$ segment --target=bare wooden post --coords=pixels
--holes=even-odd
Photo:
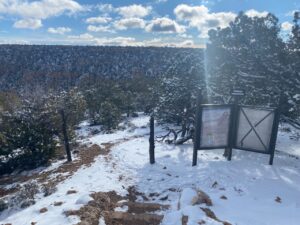
[[[70,162],[72,161],[72,158],[69,144],[69,140],[67,130],[67,123],[65,114],[63,109],[61,110],[60,111],[60,112],[62,120],[62,128],[64,141],[64,145],[67,156],[67,161]]]
[[[149,146],[150,162],[150,164],[154,164],[155,162],[155,148],[154,131],[154,117],[155,116],[151,115],[150,120],[150,129]]]

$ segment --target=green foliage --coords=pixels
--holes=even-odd
[[[121,118],[121,112],[119,108],[111,102],[106,101],[102,103],[101,103],[99,112],[97,115],[98,118],[97,119],[101,125],[102,125],[104,130],[108,130],[109,131],[113,129],[117,128]]]
[[[101,118],[101,114],[104,115],[108,115],[105,113],[101,113],[102,107],[101,106],[103,102],[110,103],[110,105],[112,105],[116,106],[121,110],[124,106],[124,104],[125,94],[117,83],[111,80],[100,80],[102,81],[97,80],[93,85],[86,89],[85,90],[86,86],[83,85],[81,88],[83,90],[84,98],[85,96],[86,105],[90,120],[92,125],[99,125],[106,118]]]
[[[70,137],[74,137],[73,131],[74,133],[74,126],[78,125],[85,117],[86,106],[86,102],[84,96],[77,88],[73,88],[67,92],[66,91],[62,91],[58,93],[52,93],[46,96],[46,104],[48,109],[51,113],[52,123],[58,135],[61,136],[62,120],[60,113],[60,110],[64,110],[67,122],[69,135]]]
[[[10,172],[16,168],[23,169],[31,169],[46,164],[53,155],[55,151],[56,147],[55,133],[51,121],[51,116],[47,110],[43,106],[36,103],[28,102],[23,102],[22,107],[12,113],[7,112],[2,114],[2,119],[0,149],[1,149],[0,156],[2,157],[1,173]]]
[[[204,89],[205,84],[204,79],[204,68],[203,63],[198,59],[187,57],[186,56],[185,61],[179,62],[177,64],[170,68],[168,72],[162,80],[160,87],[160,95],[157,107],[156,112],[158,119],[164,122],[175,123],[182,126],[183,134],[184,136],[186,130],[190,127],[194,120],[196,100],[198,94],[200,89]],[[193,65],[193,67],[187,68],[187,65]]]
[[[289,60],[288,66],[291,68],[291,75],[289,75],[295,79],[291,80],[290,81],[290,87],[289,91],[285,92],[288,97],[289,109],[289,112],[291,116],[300,118],[300,63],[299,65],[300,59],[300,13],[299,11],[294,13],[293,25],[291,35],[289,40],[288,43],[287,49]]]
[[[15,169],[31,169],[47,163],[50,158],[54,156],[58,140],[58,137],[62,137],[62,124],[60,110],[64,110],[66,117],[68,128],[69,138],[74,137],[74,126],[83,120],[86,107],[83,95],[77,89],[73,89],[68,92],[61,92],[57,94],[50,94],[43,96],[32,95],[31,97],[24,100],[16,107],[11,111],[3,111],[0,116],[0,121],[1,125],[0,132],[0,161],[1,173],[11,172]]]
[[[290,95],[294,95],[293,88],[297,79],[292,74],[292,69],[288,66],[289,60],[286,53],[285,44],[279,35],[280,29],[277,18],[273,15],[269,14],[265,17],[249,17],[241,12],[231,24],[227,28],[209,31],[210,42],[207,47],[207,52],[208,71],[210,76],[209,85],[211,89],[210,95],[215,96],[221,96],[228,99],[232,89],[244,89],[246,94],[243,100],[245,104],[260,105],[277,105],[281,93],[284,92],[288,101]],[[286,113],[288,113],[289,107],[284,107]]]

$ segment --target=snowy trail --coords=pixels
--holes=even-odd
[[[189,225],[197,225],[196,213],[199,217],[199,206],[192,206],[178,211],[177,206],[181,191],[187,188],[198,188],[204,191],[211,197],[214,205],[210,208],[219,219],[238,225],[298,225],[300,220],[300,167],[299,160],[294,157],[289,157],[287,153],[300,156],[300,146],[298,141],[289,139],[289,133],[279,132],[277,149],[285,152],[276,153],[273,167],[268,165],[268,156],[235,150],[234,149],[232,162],[227,161],[222,157],[223,150],[203,151],[199,153],[198,163],[197,167],[192,167],[192,144],[187,144],[180,146],[169,145],[162,143],[156,143],[156,164],[150,166],[148,151],[148,128],[142,128],[149,122],[147,117],[141,116],[130,121],[137,127],[133,129],[128,129],[111,134],[98,134],[83,140],[83,142],[101,145],[108,142],[117,142],[123,139],[120,143],[113,146],[110,153],[106,156],[99,156],[91,166],[81,168],[71,177],[58,185],[58,191],[52,195],[45,198],[40,196],[35,205],[21,211],[12,214],[8,217],[2,213],[0,217],[0,224],[11,223],[15,225],[23,225],[37,221],[37,225],[44,224],[65,225],[79,223],[79,217],[66,217],[63,211],[79,209],[89,199],[88,195],[93,192],[114,190],[121,195],[125,195],[127,187],[134,185],[148,197],[149,201],[171,205],[171,209],[165,212],[165,219],[163,225],[171,225],[181,224],[176,218],[184,214],[191,213]],[[203,219],[209,224],[222,224],[207,218],[200,210]],[[61,201],[65,203],[60,207],[54,207],[53,202]],[[48,212],[40,214],[39,209],[47,206]],[[66,195],[67,190],[77,190],[76,194]],[[161,128],[155,130],[160,133]],[[279,197],[281,202],[275,201]]]

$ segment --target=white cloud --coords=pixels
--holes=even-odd
[[[13,26],[16,28],[27,29],[33,29],[31,30],[37,29],[41,27],[42,27],[42,23],[41,20],[37,19],[21,19],[23,20],[19,20],[15,22]]]
[[[78,36],[68,36],[73,38],[76,39],[76,38],[81,39],[88,40],[94,38],[93,35],[87,34],[89,33],[83,33],[85,34],[81,34]]]
[[[184,4],[179,4],[174,10],[174,12],[176,16],[179,20],[191,20],[207,16],[208,13],[209,15],[209,11],[207,7],[203,5],[197,6],[191,6]]]
[[[146,31],[148,32],[167,33],[184,33],[185,31],[185,27],[181,25],[180,26],[177,22],[166,17],[161,17],[163,18],[157,18],[152,20],[146,27]]]
[[[143,19],[139,18],[125,18],[120,20],[119,20],[114,23],[115,28],[119,30],[126,30],[132,28],[139,28],[143,29],[145,26],[145,21]]]
[[[82,6],[75,1],[71,0],[50,0],[32,1],[30,2],[22,0],[2,0],[0,3],[0,13],[15,15],[20,17],[25,18],[45,19],[52,16],[56,16],[66,12],[73,13],[83,10],[83,6]]]
[[[66,33],[71,32],[71,28],[67,27],[59,27],[55,28],[51,27],[46,30],[50,33],[55,34],[60,34],[62,35]]]
[[[68,36],[68,40],[64,40],[65,44],[78,44],[82,45],[85,44],[89,45],[112,46],[144,46],[167,47],[181,47],[195,48],[195,47],[199,48],[203,48],[206,46],[202,45],[196,45],[193,40],[188,39],[186,40],[179,39],[175,37],[167,38],[154,38],[154,39],[139,41],[135,39],[137,38],[131,37],[125,37],[121,36],[109,38],[105,37],[97,37],[87,33],[76,36]]]
[[[86,19],[86,23],[91,24],[105,24],[111,21],[112,19],[113,18],[102,16],[98,16],[100,17],[91,17]]]
[[[14,27],[21,28],[26,28],[26,27],[30,28],[35,27],[34,30],[42,26],[41,20],[49,18],[49,17],[58,16],[64,13],[74,14],[75,13],[84,10],[84,7],[80,5],[80,4],[73,0],[43,0],[37,1],[15,0],[0,0],[0,13],[10,15],[16,16],[22,18],[21,20],[17,21],[14,25]]]
[[[150,6],[146,6],[146,7],[141,5],[133,4],[134,5],[125,6],[117,8],[116,9],[117,12],[122,16],[126,18],[130,18],[135,17],[142,18],[148,15],[149,15],[152,10],[152,7]]]
[[[96,39],[97,44],[100,45],[110,45],[127,46],[135,46],[136,40],[135,38],[131,37],[116,37],[114,38],[100,38]]]
[[[115,32],[110,26],[106,26],[98,25],[100,26],[89,25],[87,28],[88,31],[95,32],[102,32],[115,33]]]
[[[184,47],[189,48],[194,46],[195,45],[193,40],[187,40],[177,43],[176,47]]]
[[[265,11],[260,12],[254,9],[249,9],[251,10],[247,10],[245,13],[245,15],[247,15],[249,17],[254,18],[252,17],[257,17],[262,18],[260,17],[265,17],[269,14],[267,13],[269,12]]]
[[[98,4],[96,7],[100,12],[107,13],[111,12],[115,10],[113,6],[111,5],[113,4]]]
[[[193,40],[189,39],[185,40],[183,40],[176,38],[153,38],[155,39],[147,40],[146,40],[142,42],[142,46],[146,46],[163,47],[169,47],[186,48],[203,48],[206,46],[204,45],[196,45]]]
[[[290,32],[292,30],[293,24],[289,22],[285,21],[287,22],[283,22],[281,25],[281,27],[283,31],[287,31]]]
[[[188,22],[190,27],[194,27],[198,29],[200,32],[200,37],[205,38],[207,38],[207,34],[210,29],[216,29],[217,27],[224,28],[228,26],[230,22],[234,20],[236,16],[236,14],[231,12],[225,12],[211,13],[207,7],[203,5],[197,6],[191,6],[184,4],[179,4],[174,10],[174,15],[175,13],[177,19],[181,21],[186,21]]]
[[[99,38],[87,33],[76,36],[70,36],[68,37],[69,43],[82,44],[110,46],[139,46],[140,44],[141,43],[137,42],[135,38],[131,37],[122,37],[122,36],[110,38],[104,37]]]

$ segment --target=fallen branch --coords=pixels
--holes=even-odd
[[[287,123],[293,127],[300,130],[300,122],[294,119],[292,119],[282,115],[281,119],[282,121]]]

